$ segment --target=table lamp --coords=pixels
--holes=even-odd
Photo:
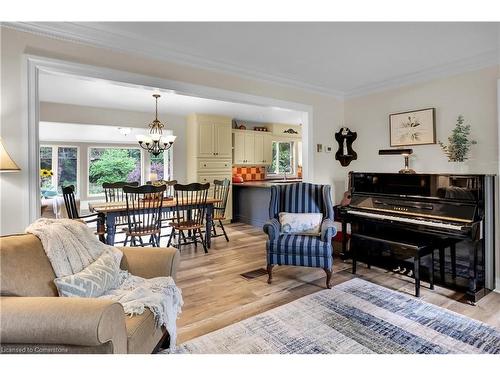
[[[5,149],[2,139],[0,137],[0,172],[13,172],[20,171],[20,169],[17,165],[12,159]]]
[[[400,170],[399,169],[399,173],[406,174],[415,174],[414,170],[409,168],[409,155],[413,154],[413,149],[381,149],[383,150],[379,150],[379,155],[403,155],[404,157],[404,168]]]

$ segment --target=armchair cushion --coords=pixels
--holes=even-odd
[[[282,233],[291,234],[319,234],[323,216],[321,213],[297,213],[279,212],[279,221],[281,225]]]
[[[333,263],[331,243],[322,241],[319,236],[285,235],[280,235],[277,239],[267,241],[267,260],[268,264],[292,265],[325,268],[331,269]]]

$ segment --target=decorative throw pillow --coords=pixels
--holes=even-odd
[[[88,297],[93,298],[101,296],[108,290],[118,286],[120,267],[120,263],[123,253],[117,249],[113,251],[106,251],[96,260],[81,271],[75,274],[54,279],[60,297]]]
[[[279,220],[281,225],[281,229],[282,233],[291,234],[295,234],[318,235],[320,232],[321,225],[323,217],[322,213],[295,213],[279,212]]]

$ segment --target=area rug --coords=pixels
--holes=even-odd
[[[241,354],[274,353],[280,354],[323,353],[429,353],[433,354],[456,353],[500,353],[500,331],[488,325],[422,301],[411,296],[391,290],[357,278],[345,282],[331,289],[318,292],[182,344],[175,351],[176,353],[211,354],[223,354],[236,353]]]

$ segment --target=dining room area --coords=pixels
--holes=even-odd
[[[278,107],[269,107],[204,98],[177,91],[82,76],[43,71],[38,76],[39,120],[38,124],[40,217],[45,218],[69,218],[87,222],[99,239],[109,245],[124,246],[176,247],[194,254],[209,252],[213,242],[229,243],[231,239],[226,226],[233,221],[233,186],[235,174],[241,170],[249,170],[248,178],[278,178],[284,165],[302,174],[301,149],[302,113]],[[281,154],[284,143],[296,146]],[[295,134],[282,133],[293,129]],[[249,175],[254,169],[261,172]]]

